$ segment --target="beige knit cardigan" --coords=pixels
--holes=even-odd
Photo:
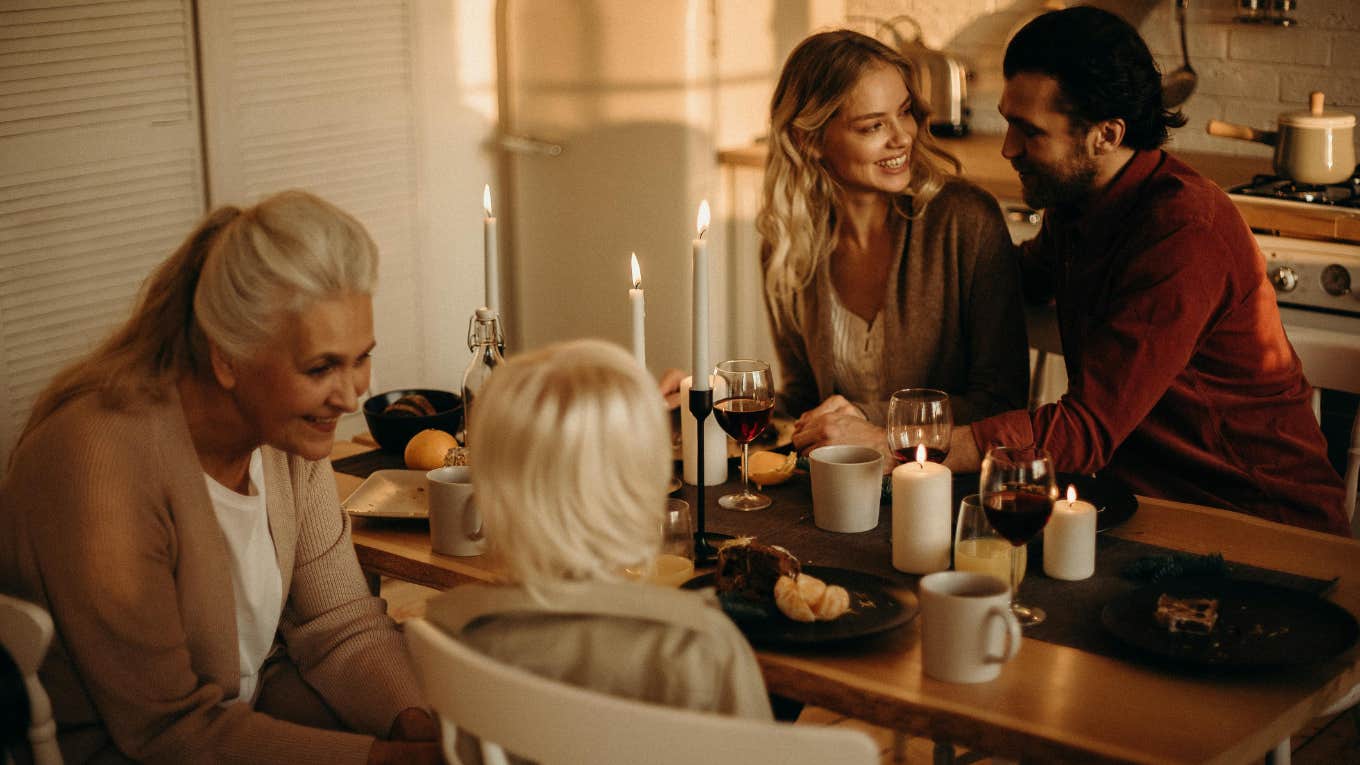
[[[277,636],[304,678],[355,733],[320,730],[273,719],[242,704],[218,705],[237,694],[240,670],[229,552],[215,516],[178,397],[171,391],[163,402],[145,402],[115,412],[88,394],[63,407],[22,440],[0,488],[0,590],[35,602],[52,612],[58,634],[40,675],[52,699],[65,761],[321,763],[365,763],[374,737],[386,735],[399,710],[423,704],[401,633],[386,614],[384,603],[368,592],[352,546],[348,518],[340,508],[329,462],[311,462],[263,447],[267,512],[286,598]]]

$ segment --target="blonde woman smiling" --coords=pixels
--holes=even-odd
[[[926,129],[930,108],[914,91],[916,80],[909,63],[891,49],[866,35],[839,30],[812,35],[788,57],[772,100],[769,149],[758,228],[761,235],[765,300],[782,371],[781,408],[798,419],[793,444],[804,451],[826,443],[858,443],[888,451],[883,423],[890,394],[902,387],[931,387],[949,392],[956,421],[964,422],[1025,405],[1028,370],[1024,316],[1009,235],[995,199],[956,175],[957,162],[937,146]]]

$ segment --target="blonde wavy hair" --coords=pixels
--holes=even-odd
[[[224,206],[207,214],[181,246],[146,279],[130,318],[92,352],[59,372],[35,401],[24,435],[76,396],[97,391],[106,406],[121,407],[141,396],[161,401],[182,374],[210,374],[209,342],[231,359],[245,359],[275,339],[287,314],[302,312],[315,301],[345,294],[372,294],[378,278],[378,251],[374,242],[357,219],[311,193],[292,189],[269,197],[251,207]]]
[[[469,434],[475,496],[489,542],[505,562],[511,580],[530,589],[557,581],[620,580],[623,567],[645,565],[659,553],[666,487],[673,470],[668,426],[656,384],[625,350],[600,340],[579,340],[551,345],[514,358],[496,370],[475,403],[476,424]]]
[[[914,67],[897,52],[872,37],[843,28],[811,35],[798,45],[786,61],[771,101],[768,156],[765,170],[762,206],[755,221],[762,240],[765,297],[777,326],[796,318],[796,294],[810,283],[819,268],[835,249],[839,235],[838,214],[843,188],[820,160],[826,130],[864,74],[874,67],[885,64],[899,70],[912,96],[911,111],[919,127],[911,157],[911,177],[904,199],[893,199],[893,210],[904,217],[919,217],[949,176],[960,172],[959,161],[936,144],[928,129],[931,107],[921,95]]]

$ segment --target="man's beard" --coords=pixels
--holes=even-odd
[[[1042,166],[1031,165],[1022,160],[1011,163],[1021,175],[1024,203],[1035,209],[1057,208],[1078,206],[1088,198],[1092,192],[1097,171],[1094,157],[1074,153],[1071,157],[1056,165]]]

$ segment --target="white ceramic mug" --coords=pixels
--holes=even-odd
[[[476,556],[483,553],[485,546],[481,517],[475,508],[471,478],[471,468],[466,466],[436,468],[427,473],[431,543],[432,550],[439,554],[455,556]]]
[[[852,533],[868,531],[876,527],[879,519],[882,490],[882,455],[876,450],[868,447],[847,445],[833,445],[816,448],[808,456],[811,476],[814,522],[819,528],[836,532]]]
[[[947,571],[927,575],[920,580],[919,590],[922,624],[923,671],[930,677],[948,682],[967,683],[986,682],[997,678],[1003,664],[1016,656],[1021,646],[1021,627],[1010,609],[1010,594],[1008,585],[987,574],[971,572]]]

